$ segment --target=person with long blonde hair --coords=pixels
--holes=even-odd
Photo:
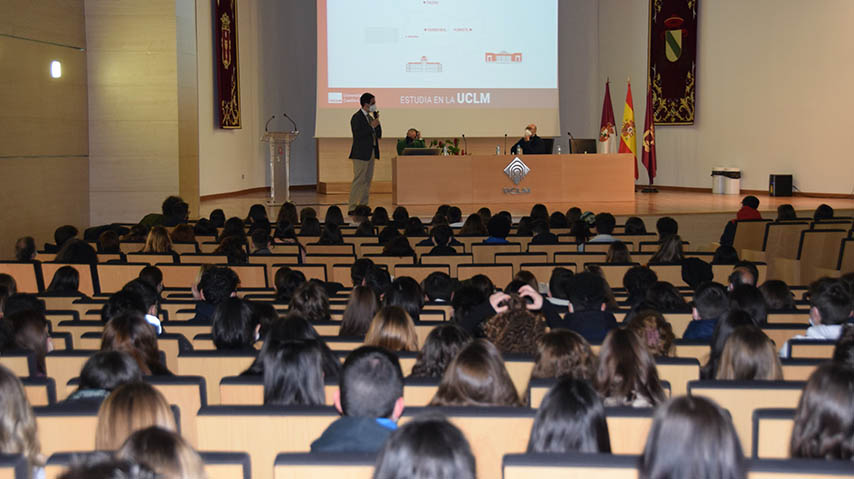
[[[146,465],[155,471],[158,478],[169,479],[207,479],[203,461],[199,455],[179,434],[156,426],[136,431],[130,435],[116,454],[117,459],[128,459]]]
[[[393,352],[402,351],[419,352],[418,338],[413,320],[405,310],[396,306],[386,306],[379,310],[373,319],[366,335],[364,344],[370,346],[378,346]]]
[[[114,390],[102,404],[99,410],[96,432],[96,450],[117,450],[127,439],[135,431],[152,426],[158,426],[173,432],[177,430],[174,416],[167,401],[163,395],[152,386],[143,382],[136,382],[123,385]]]
[[[20,381],[9,369],[0,365],[0,418],[0,453],[7,454],[20,454],[26,458],[31,468],[34,472],[33,477],[43,476],[41,468],[45,465],[37,433],[37,425],[33,410],[27,399],[23,386]]]
[[[145,244],[141,252],[144,253],[158,253],[169,254],[173,253],[172,243],[166,228],[157,225],[150,230],[146,239]]]

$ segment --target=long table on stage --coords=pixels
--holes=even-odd
[[[447,156],[399,156],[392,159],[393,203],[401,205],[430,204],[470,204],[487,205],[493,203],[541,203],[552,202],[569,203],[579,201],[591,202],[634,201],[634,169],[632,154],[566,154],[561,155],[481,155]],[[525,165],[514,164],[513,168],[518,171],[527,171],[517,185],[504,170],[517,158]]]

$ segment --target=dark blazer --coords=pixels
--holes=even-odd
[[[352,117],[350,122],[353,139],[353,141],[349,158],[365,161],[369,161],[372,157],[372,153],[375,153],[375,157],[379,158],[378,140],[382,135],[382,130],[379,124],[374,130],[363,112],[360,108]],[[372,130],[376,132],[376,140],[375,142]]]
[[[379,424],[374,418],[342,416],[328,427],[311,445],[311,452],[378,452],[393,431]]]
[[[568,329],[577,332],[589,342],[593,344],[600,344],[610,330],[617,328],[618,324],[613,314],[606,311],[591,310],[587,311],[572,313],[568,313],[561,319],[556,320],[547,318],[548,326],[552,329]]]

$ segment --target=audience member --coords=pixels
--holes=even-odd
[[[404,411],[403,390],[403,377],[398,358],[382,348],[363,346],[350,353],[344,363],[339,384],[339,389],[334,395],[334,404],[342,416],[330,425],[311,445],[311,452],[378,452],[397,427],[396,423]]]
[[[367,333],[374,317],[378,309],[378,303],[372,290],[365,286],[357,286],[353,288],[348,300],[339,331],[339,336],[344,337],[364,337]]]
[[[638,479],[683,478],[731,479],[747,479],[747,462],[744,457],[741,445],[728,412],[710,400],[702,397],[680,396],[669,401],[657,409],[638,467]]]
[[[692,320],[683,333],[682,339],[696,341],[712,341],[718,321],[729,311],[729,301],[725,287],[718,283],[707,282],[702,284],[695,290],[692,303]]]
[[[343,237],[337,223],[325,223],[322,228],[317,244],[324,245],[344,245]]]
[[[562,267],[554,267],[549,280],[548,301],[559,308],[563,311],[568,310],[568,295],[567,288],[568,282],[574,273],[569,269]]]
[[[826,204],[820,204],[816,209],[813,216],[813,221],[819,221],[824,220],[833,219],[834,215],[834,211],[833,208]]]
[[[252,255],[271,255],[272,253],[269,246],[269,231],[265,229],[260,228],[254,230],[251,235],[252,247]]]
[[[796,212],[794,208],[791,204],[782,204],[777,207],[777,221],[796,220],[797,218]]]
[[[324,224],[333,224],[340,227],[344,225],[345,223],[342,211],[337,205],[332,205],[327,208],[324,221]]]
[[[58,479],[155,479],[158,477],[148,466],[129,460],[120,460],[112,458],[109,454],[102,452],[91,454],[83,455],[81,461],[73,463],[71,467],[60,475]]]
[[[741,310],[747,312],[756,326],[761,327],[767,323],[767,306],[764,298],[759,289],[754,286],[748,285],[740,285],[731,290],[730,295],[730,310]]]
[[[104,401],[99,408],[95,442],[96,450],[112,451],[119,449],[129,436],[136,431],[153,426],[157,426],[173,432],[177,430],[174,416],[168,402],[162,394],[152,386],[143,382],[135,382],[118,386]]]
[[[15,244],[15,261],[31,261],[35,259],[36,255],[36,248],[34,239],[30,236],[26,236],[18,239]]]
[[[280,319],[274,305],[270,302],[252,301],[248,303],[252,309],[253,323],[259,325],[258,337],[261,338],[267,334],[275,323]]]
[[[430,406],[521,406],[521,402],[498,349],[486,339],[476,339],[463,348],[448,366],[443,376],[436,394],[430,403]]]
[[[854,370],[839,364],[830,363],[819,366],[809,379],[800,399],[795,415],[790,446],[790,457],[795,458],[804,458],[851,461],[854,457]]]
[[[215,308],[219,303],[228,298],[236,295],[236,291],[239,284],[239,279],[236,273],[232,269],[225,267],[213,267],[204,271],[201,276],[198,287],[201,295],[201,301],[197,302],[193,321],[208,322],[212,320]]]
[[[610,438],[603,404],[597,393],[586,380],[565,378],[558,381],[549,391],[543,399],[538,409],[531,432],[527,448],[527,453],[567,453],[571,452],[592,453],[611,453]]]
[[[784,281],[778,280],[767,280],[760,286],[759,290],[766,302],[768,310],[772,311],[791,310],[796,309],[794,295]]]
[[[636,216],[632,216],[627,219],[625,223],[625,234],[630,235],[643,235],[647,234],[646,226],[642,218]]]
[[[116,351],[100,351],[89,357],[81,370],[77,389],[65,399],[64,403],[100,405],[107,396],[115,389],[124,384],[143,380],[142,371],[134,358],[127,353]]]
[[[609,213],[600,213],[595,216],[595,225],[597,234],[588,241],[591,243],[611,243],[617,240],[612,235],[614,229],[616,225],[616,219]]]
[[[148,466],[156,473],[158,478],[167,479],[206,479],[207,475],[205,470],[204,463],[199,455],[185,439],[175,432],[155,426],[139,430],[130,435],[116,454],[117,459],[131,460]]]
[[[48,323],[43,311],[29,309],[16,312],[8,313],[3,317],[2,321],[11,326],[11,332],[13,336],[13,348],[27,350],[33,353],[36,369],[33,376],[47,376],[45,357],[47,353],[53,350],[53,345],[49,335]]]
[[[453,239],[453,233],[450,227],[446,225],[439,225],[432,228],[431,232],[432,242],[436,245],[427,253],[430,255],[453,255],[457,254],[457,250],[450,244],[452,240],[456,243],[460,243]]]
[[[322,349],[318,341],[302,340],[294,341],[277,342],[266,350],[263,361],[264,405],[287,406],[300,406],[323,405],[325,401]]]
[[[657,252],[653,255],[649,261],[649,264],[681,264],[684,259],[682,240],[680,236],[676,234],[670,234],[661,239],[661,244]]]
[[[414,321],[419,321],[421,310],[424,304],[424,296],[421,287],[415,280],[410,277],[403,276],[394,279],[386,290],[383,299],[383,306],[398,306],[404,309],[412,319]]]
[[[407,237],[400,235],[398,235],[387,242],[384,246],[382,253],[383,256],[404,257],[412,257],[414,261],[417,257],[415,251],[411,246]]]
[[[668,357],[674,355],[674,347],[675,335],[673,332],[671,324],[667,322],[663,315],[657,311],[648,309],[644,310],[639,310],[627,323],[627,327],[638,335],[638,337],[653,357]]]
[[[633,266],[624,275],[622,283],[628,294],[627,302],[629,306],[634,306],[640,303],[646,299],[647,291],[651,285],[657,282],[658,278],[655,272],[647,266]]]
[[[593,381],[593,385],[602,397],[606,406],[655,407],[666,399],[666,395],[661,385],[654,360],[635,333],[626,328],[618,328],[609,332],[600,349],[598,369]]]
[[[301,222],[301,226],[299,236],[302,237],[319,237],[322,231],[320,221],[315,217],[310,216],[305,218]]]
[[[741,260],[734,264],[733,271],[729,277],[729,291],[733,290],[736,286],[745,285],[756,286],[758,283],[759,274],[758,269],[752,262]]]
[[[41,452],[41,447],[37,432],[36,418],[20,380],[8,369],[0,364],[0,413],[2,417],[0,424],[0,454],[20,454],[26,459],[33,478],[44,477],[44,469],[45,459]]]
[[[125,353],[134,358],[144,375],[168,375],[172,374],[162,362],[160,357],[155,330],[139,313],[127,313],[109,320],[104,327],[100,351],[116,351]]]
[[[381,347],[393,352],[404,351],[416,352],[419,348],[417,335],[413,321],[409,314],[403,308],[396,306],[385,306],[379,310],[371,322],[365,338],[364,345]]]
[[[834,348],[832,359],[834,363],[840,364],[850,368],[854,368],[854,326],[848,325],[842,328],[842,332]]]
[[[71,225],[64,225],[57,228],[54,233],[54,244],[44,244],[44,251],[48,253],[56,253],[61,250],[65,243],[78,235],[78,231],[77,228]]]
[[[738,221],[754,220],[758,220],[762,219],[761,215],[758,210],[760,202],[758,198],[752,195],[750,195],[743,198],[741,203],[742,207],[737,213],[736,218],[727,223],[720,239],[720,245],[732,246],[735,237],[737,224]]]
[[[194,229],[191,225],[185,223],[179,225],[174,228],[170,235],[170,239],[173,244],[176,243],[188,244],[195,243],[196,241]]]
[[[483,221],[483,217],[476,213],[469,215],[460,229],[459,236],[486,236],[488,232]]]
[[[503,215],[494,215],[489,221],[487,225],[488,237],[482,242],[485,244],[509,244],[506,238],[509,234],[511,229],[511,222]]]
[[[533,236],[529,244],[541,245],[558,244],[559,240],[558,236],[550,231],[549,224],[543,220],[535,221],[532,228]]]
[[[548,223],[549,228],[554,229],[564,229],[570,227],[565,214],[559,211],[555,211],[549,216]]]
[[[782,380],[783,376],[781,363],[776,353],[773,341],[756,326],[748,325],[738,327],[729,335],[724,347],[716,375],[716,380]]]
[[[605,262],[611,264],[625,264],[632,263],[632,259],[626,244],[618,240],[611,242],[611,243],[607,252]]]
[[[249,302],[237,297],[224,299],[216,308],[212,320],[212,339],[217,350],[233,350],[250,351],[254,350],[254,344],[258,339],[260,325],[255,319],[252,308]]]
[[[149,265],[143,268],[140,271],[138,279],[153,288],[158,295],[160,295],[164,289],[163,278],[163,273],[158,267]]]
[[[837,340],[841,335],[843,326],[852,316],[852,300],[847,288],[841,281],[836,280],[823,287],[810,296],[810,308],[809,317],[810,327],[806,329],[806,334],[796,336],[791,339],[825,340]],[[789,357],[790,350],[788,340],[781,351],[781,357]],[[809,288],[813,290],[813,285]]]
[[[295,293],[306,281],[305,275],[300,270],[292,270],[287,267],[281,267],[276,272],[274,279],[274,283],[276,291],[275,300],[278,303],[289,303]]]
[[[300,316],[311,322],[331,321],[329,302],[327,294],[321,282],[312,280],[299,287],[294,293],[289,304],[289,314]]]
[[[463,348],[471,342],[472,338],[465,330],[453,323],[446,323],[433,328],[426,339],[422,348],[417,357],[411,372],[411,377],[426,377],[441,378],[450,363]]]
[[[735,264],[739,262],[738,254],[736,249],[731,246],[727,245],[721,245],[716,249],[712,260],[712,264],[715,265],[721,264],[726,265]]]
[[[456,280],[446,273],[436,271],[431,273],[422,281],[421,287],[427,301],[435,303],[449,303],[456,288]]]
[[[663,242],[667,237],[677,235],[678,233],[678,224],[676,220],[671,217],[661,217],[656,223],[656,228],[659,238],[659,242]]]
[[[46,290],[49,295],[64,296],[84,296],[79,291],[79,284],[80,276],[78,270],[71,266],[62,266],[56,270],[52,279]]]
[[[435,478],[476,479],[476,461],[472,453],[470,445],[461,431],[447,420],[441,417],[428,415],[416,418],[391,434],[387,442],[378,455],[372,479],[406,479]]]
[[[363,285],[366,277],[369,270],[374,267],[374,262],[368,258],[357,258],[352,264],[350,270],[350,276],[353,287]]]
[[[531,377],[537,379],[553,378],[557,379],[567,377],[588,381],[592,380],[596,372],[597,364],[597,359],[588,342],[580,335],[574,331],[559,329],[544,334],[538,341],[536,352],[534,356],[535,362]]]
[[[740,326],[750,325],[755,326],[749,314],[741,310],[730,310],[727,314],[718,321],[711,343],[711,349],[708,361],[701,369],[700,373],[701,379],[715,379],[726,342],[733,331]]]
[[[388,225],[390,221],[389,216],[387,211],[384,207],[380,206],[374,209],[371,217],[371,222],[376,226],[380,227]]]
[[[501,311],[496,315],[485,321],[482,327],[485,335],[502,353],[516,353],[532,355],[537,351],[537,343],[546,331],[546,321],[542,315],[536,315],[528,311],[526,299],[514,293],[507,296],[499,305]],[[497,312],[499,308],[495,308]]]
[[[652,284],[647,290],[645,301],[649,304],[656,310],[660,312],[686,312],[690,311],[690,307],[687,303],[682,295],[671,283],[659,281]]]
[[[561,319],[557,321],[550,321],[548,325],[551,329],[561,328],[575,331],[591,343],[601,343],[610,330],[617,327],[617,323],[613,314],[606,311],[606,303],[607,299],[604,279],[594,273],[584,272],[575,275],[569,279],[567,288],[569,292],[569,312]]]
[[[57,254],[54,261],[57,263],[76,264],[98,264],[98,257],[94,248],[84,241],[76,239],[68,239],[64,244]]]

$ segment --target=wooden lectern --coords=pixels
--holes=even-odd
[[[277,206],[281,205],[289,200],[289,178],[290,150],[291,144],[299,134],[298,130],[287,132],[266,132],[261,139],[261,141],[269,144],[271,182],[270,195],[266,203],[269,206]]]

